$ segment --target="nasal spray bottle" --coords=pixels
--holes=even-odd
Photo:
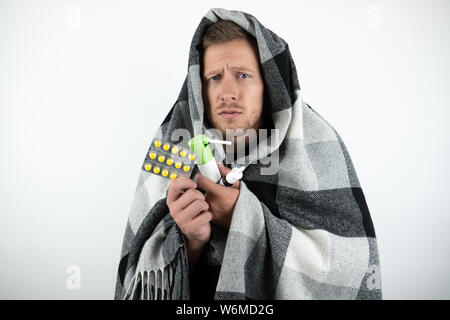
[[[235,182],[242,178],[243,174],[242,173],[246,166],[239,168],[233,168],[232,171],[222,178],[217,164],[208,143],[226,144],[231,145],[231,141],[226,141],[210,139],[204,135],[200,134],[189,140],[188,144],[192,152],[197,155],[197,163],[200,173],[214,182],[229,187]]]

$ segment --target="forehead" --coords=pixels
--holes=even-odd
[[[256,51],[247,39],[239,39],[238,40],[234,40],[223,43],[210,45],[205,50],[203,59],[204,63],[204,72],[207,73],[216,69],[223,68],[227,63],[230,66],[245,66],[257,69],[258,67],[258,57]]]

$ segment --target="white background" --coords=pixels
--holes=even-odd
[[[297,67],[304,98],[340,133],[354,162],[374,223],[379,245],[384,299],[450,299],[449,200],[449,130],[445,127],[449,117],[450,1],[335,0],[307,1],[161,1],[0,1],[0,299],[113,299],[122,239],[141,164],[156,129],[177,98],[187,71],[188,53],[193,34],[201,19],[211,6],[248,12],[288,42]],[[67,268],[72,265],[79,266],[81,274],[79,290],[69,290]]]

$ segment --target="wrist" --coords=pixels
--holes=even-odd
[[[193,239],[186,237],[186,245],[189,249],[196,250],[201,250],[205,245],[207,241],[201,241]]]
[[[199,259],[203,250],[204,245],[205,246],[206,242],[198,241],[194,240],[190,240],[186,237],[186,248],[188,257],[189,275],[191,275],[196,266]]]

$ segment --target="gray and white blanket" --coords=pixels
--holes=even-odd
[[[381,299],[382,295],[376,235],[365,198],[347,149],[337,131],[302,99],[295,65],[286,42],[248,13],[215,8],[208,11],[196,30],[190,47],[188,73],[178,98],[154,136],[187,148],[187,140],[179,142],[173,135],[176,129],[184,128],[193,136],[208,131],[204,121],[204,107],[201,88],[199,46],[205,28],[219,19],[231,20],[256,38],[269,108],[277,134],[265,140],[267,148],[253,149],[245,158],[246,166],[229,231],[225,234],[213,226],[211,238],[205,249],[208,263],[221,266],[214,299]],[[169,180],[147,172],[142,167],[125,232],[116,285],[115,299],[190,299],[187,256],[184,236],[170,215],[166,202]],[[268,164],[279,160],[276,172],[269,172]],[[223,151],[216,149],[216,161],[223,161]]]

